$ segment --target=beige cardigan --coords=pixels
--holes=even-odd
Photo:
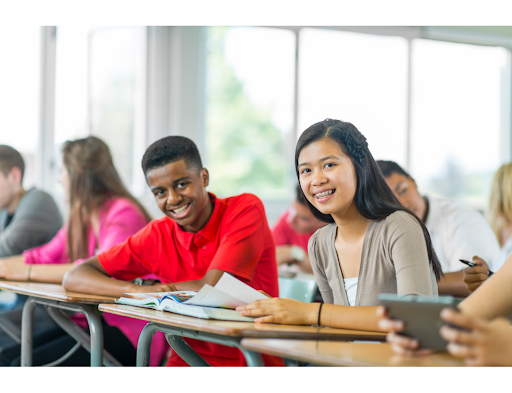
[[[415,218],[403,211],[398,211],[381,220],[372,220],[365,236],[363,244],[356,296],[355,306],[379,306],[378,293],[392,293],[401,296],[413,294],[431,296],[437,296],[438,292],[437,284],[433,270],[429,264],[424,236],[421,227]],[[310,238],[308,247],[309,255],[316,280],[325,303],[349,306],[343,279],[334,243],[337,230],[337,225],[333,223],[319,230]]]

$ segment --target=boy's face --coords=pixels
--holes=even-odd
[[[0,169],[0,209],[7,208],[11,203],[15,195],[15,189],[12,177],[10,173],[6,176]]]
[[[146,179],[149,186],[161,211],[168,217],[174,220],[187,232],[198,232],[207,222],[211,213],[211,203],[206,188],[209,182],[209,175],[207,170],[203,168],[199,171],[194,167],[187,165],[186,160],[180,160],[148,171],[146,175]]]

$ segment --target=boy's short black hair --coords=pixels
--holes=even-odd
[[[411,179],[412,177],[401,167],[395,162],[394,161],[378,160],[376,162],[380,170],[385,178],[389,177],[394,173],[405,176]]]
[[[14,166],[20,168],[21,174],[21,180],[23,180],[24,173],[25,167],[24,161],[20,153],[15,149],[10,146],[6,145],[0,145],[0,170],[6,177]]]
[[[301,188],[300,184],[298,184],[296,188],[296,200],[301,204],[307,207],[308,207],[308,205],[304,195]]]
[[[199,171],[203,168],[201,158],[197,147],[193,141],[188,138],[181,136],[167,136],[155,142],[149,146],[143,156],[141,164],[145,176],[151,170],[183,159],[188,166],[193,166]]]

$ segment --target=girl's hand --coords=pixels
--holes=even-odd
[[[0,259],[0,278],[3,278],[7,280],[20,281],[28,281],[28,277],[29,269],[30,265],[25,264],[18,261],[9,261],[5,259]]]
[[[273,323],[299,325],[312,325],[317,323],[319,304],[315,303],[306,303],[287,298],[269,298],[271,299],[259,300],[244,306],[240,306],[235,309],[243,316],[262,316],[255,319],[255,323]]]
[[[450,327],[446,325],[441,328],[440,333],[442,337],[449,341],[447,349],[452,355],[464,358],[466,366],[512,366],[512,330],[510,322],[504,318],[497,318],[492,321],[487,321],[480,318],[467,316],[450,309],[444,309],[441,314],[441,318],[445,321],[466,330],[464,331]]]
[[[385,307],[381,306],[377,308],[377,315],[379,318],[378,327],[383,331],[388,332],[386,339],[395,353],[407,356],[422,356],[432,352],[431,350],[425,349],[419,349],[419,342],[415,339],[410,338],[398,333],[404,330],[404,323],[399,320],[394,320],[388,317]]]

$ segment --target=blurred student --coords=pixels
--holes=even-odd
[[[460,312],[445,308],[441,313],[441,318],[447,323],[457,326],[465,330],[455,329],[446,325],[441,328],[440,333],[449,342],[447,349],[452,355],[463,358],[467,366],[512,366],[512,328],[510,320],[512,313],[512,255],[497,273],[491,276],[478,290],[474,292],[458,305]],[[387,339],[394,351],[399,354],[409,356],[418,356],[430,353],[429,349],[418,350],[419,345],[418,341],[399,334],[404,328],[403,321],[388,319],[384,307],[378,308],[379,326],[382,330],[390,332]]]
[[[44,245],[24,251],[22,255],[0,259],[0,277],[10,280],[61,283],[65,273],[84,260],[121,242],[141,229],[150,221],[150,217],[144,208],[129,192],[123,184],[113,164],[109,149],[103,141],[95,137],[66,142],[63,147],[63,166],[61,170],[61,181],[66,194],[66,201],[69,205],[68,219],[65,225],[50,242]],[[105,348],[124,365],[135,365],[136,360],[135,351],[139,335],[146,322],[130,318],[117,316],[112,314],[104,314],[103,318],[109,326],[104,326],[105,336]],[[155,352],[151,364],[158,365],[169,348],[163,337],[159,336],[155,342]],[[83,327],[88,326],[83,315],[74,317],[76,322]],[[123,342],[123,346],[117,344],[116,341]]]
[[[67,290],[118,297],[128,292],[157,292],[177,290],[197,291],[205,284],[215,285],[224,272],[228,272],[253,287],[274,296],[278,296],[278,286],[275,247],[262,202],[254,195],[246,194],[225,198],[218,198],[205,190],[209,183],[209,172],[203,167],[197,147],[190,139],[180,136],[170,136],[159,140],[147,148],[142,160],[142,167],[148,185],[165,217],[153,221],[142,230],[122,243],[88,260],[67,273],[63,285]],[[242,366],[246,364],[244,358],[238,349],[186,338],[190,346],[212,366]],[[155,274],[165,282],[146,286],[135,285],[132,280],[145,274]],[[168,361],[168,366],[183,366],[187,365],[174,351]],[[264,356],[265,365],[283,365],[282,361],[277,358]]]
[[[444,276],[438,284],[440,294],[456,296],[467,296],[469,292],[463,278],[463,265],[458,259],[471,260],[476,254],[491,264],[499,258],[499,245],[489,225],[483,216],[475,210],[466,207],[452,200],[420,195],[415,180],[395,162],[378,160],[377,163],[389,187],[402,204],[413,212],[425,223],[444,272]]]
[[[62,225],[62,218],[58,208],[51,196],[45,192],[34,188],[26,190],[22,186],[25,167],[23,158],[17,150],[7,145],[0,145],[0,257],[6,257],[20,254],[26,250],[46,243],[52,239]]]
[[[432,296],[437,295],[437,281],[442,274],[440,265],[423,222],[400,204],[386,184],[368,148],[367,140],[351,123],[327,119],[313,125],[303,132],[297,144],[295,156],[296,173],[309,207],[316,218],[330,224],[318,230],[309,240],[309,254],[313,271],[325,304],[308,303],[287,299],[274,298],[262,300],[237,308],[243,315],[258,316],[256,322],[308,325],[316,324],[333,327],[363,330],[378,330],[376,311],[379,293],[393,293],[403,296],[414,294]]]
[[[492,270],[497,271],[507,259],[512,252],[512,163],[508,163],[500,167],[494,177],[491,190],[488,213],[488,221],[495,234],[501,249],[500,254],[497,260],[493,262]],[[485,260],[481,258],[473,258],[473,260],[478,266],[473,268],[469,267],[463,270],[464,280],[470,292],[476,290],[489,276],[489,267]]]
[[[307,251],[308,242],[313,233],[328,224],[317,219],[313,214],[309,208],[299,185],[296,186],[296,198],[288,208],[278,219],[272,231],[276,246],[276,254],[279,271],[285,271],[313,273],[309,257]]]

